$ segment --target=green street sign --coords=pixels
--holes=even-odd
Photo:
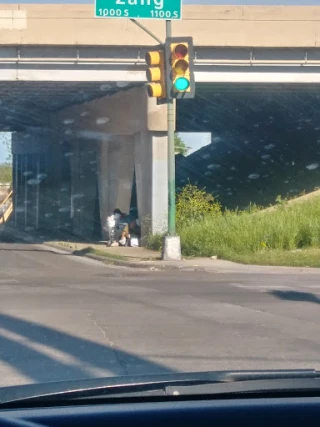
[[[95,17],[100,18],[111,18],[152,19],[173,20],[177,20],[181,19],[182,0],[95,0]]]

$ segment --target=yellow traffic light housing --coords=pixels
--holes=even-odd
[[[192,37],[176,38],[171,37],[166,40],[166,57],[167,71],[166,75],[167,79],[167,94],[169,99],[178,98],[194,98],[195,94],[194,60],[194,56],[193,41]]]
[[[159,99],[164,99],[167,97],[166,88],[165,60],[165,55],[164,50],[158,50],[154,51],[147,52],[145,59],[148,66],[147,73],[147,78],[148,82],[147,87],[148,97],[155,97]]]

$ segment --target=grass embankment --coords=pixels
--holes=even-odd
[[[266,251],[247,254],[233,254],[229,260],[240,263],[245,264],[267,265],[272,266],[281,266],[304,267],[313,267],[320,268],[320,248],[306,248],[299,250],[295,251],[281,250],[270,250]]]
[[[320,267],[320,197],[315,197],[296,203],[287,203],[279,205],[273,210],[255,212],[251,211],[216,213],[204,216],[202,220],[178,222],[177,227],[181,240],[183,256],[209,257],[215,255],[222,259],[245,263],[267,265],[312,266]],[[154,236],[150,241],[150,245],[155,249],[160,240],[158,236]]]

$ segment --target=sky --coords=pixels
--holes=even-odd
[[[320,0],[182,0],[184,4],[192,4],[227,5],[320,5]],[[20,3],[20,4],[27,3],[35,3],[39,4],[44,3],[50,4],[55,3],[62,3],[69,4],[73,3],[78,4],[93,4],[95,0],[2,0],[1,3],[13,4]]]
[[[8,155],[8,152],[6,146],[2,143],[0,143],[0,164],[5,163]]]
[[[5,163],[8,157],[8,142],[11,141],[11,134],[7,132],[0,132],[0,164]]]
[[[189,147],[188,155],[192,154],[197,151],[201,148],[211,143],[212,137],[211,133],[203,132],[205,133],[195,132],[188,132],[190,133],[180,132],[182,133],[178,133],[178,134],[186,145],[188,147]]]

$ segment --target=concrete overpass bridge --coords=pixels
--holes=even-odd
[[[137,183],[134,193],[140,217],[143,223],[143,234],[166,229],[167,196],[167,171],[166,109],[147,97],[144,89],[145,77],[144,54],[155,42],[131,22],[124,20],[94,19],[92,5],[2,5],[0,10],[0,127],[2,131],[13,132],[14,206],[14,218],[17,225],[31,230],[38,228],[64,230],[86,236],[99,235],[104,218],[116,207],[128,211],[131,203],[133,183]],[[305,110],[305,87],[313,102],[311,123],[316,129],[320,76],[320,40],[319,7],[250,7],[186,6],[183,11],[184,19],[173,23],[173,35],[193,35],[195,43],[196,78],[199,95],[195,101],[178,103],[177,130],[210,131],[213,135],[226,133],[215,124],[214,118],[221,114],[216,96],[219,91],[234,87],[236,91],[221,99],[224,103],[224,111],[231,111],[237,93],[246,96],[248,85],[261,91],[261,85],[268,85],[266,96],[292,106],[294,99],[298,113],[292,120],[300,120]],[[247,120],[246,131],[252,134],[249,122],[253,116],[245,113],[251,109],[243,101],[238,110],[238,127],[233,132],[233,138],[246,138],[241,128],[241,120]],[[164,22],[145,22],[160,38],[164,39]],[[234,198],[234,189],[228,186],[222,197],[228,202],[227,194]],[[207,174],[205,180],[217,182],[216,176]],[[217,163],[210,160],[206,167]],[[181,183],[186,178],[182,171]],[[256,99],[255,108],[261,108]],[[238,201],[242,197],[238,189]]]

